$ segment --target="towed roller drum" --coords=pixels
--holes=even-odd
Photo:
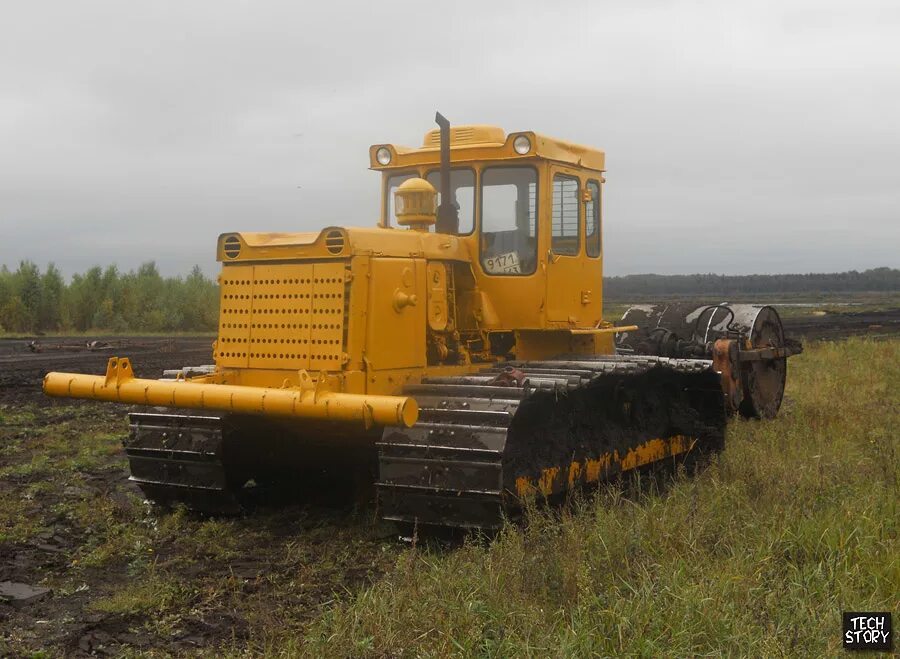
[[[691,302],[632,306],[623,316],[621,324],[638,326],[639,330],[618,334],[617,345],[620,352],[686,358],[712,358],[713,343],[720,339],[737,339],[741,349],[781,348],[785,346],[784,330],[779,315],[773,307],[766,305],[741,304],[697,305]],[[744,417],[771,418],[775,416],[782,402],[786,377],[786,358],[740,360],[743,397],[739,410]]]

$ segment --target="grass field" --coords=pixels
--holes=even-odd
[[[434,656],[461,655],[512,656],[748,654],[754,656],[839,654],[841,610],[897,610],[900,596],[900,544],[898,540],[900,449],[896,433],[900,419],[898,343],[852,342],[812,346],[803,357],[792,362],[788,402],[777,421],[733,423],[727,449],[709,468],[694,478],[679,478],[661,494],[637,482],[625,497],[617,490],[604,490],[557,518],[537,515],[525,531],[510,529],[488,547],[473,543],[446,555],[419,550],[406,552],[378,584],[316,620],[305,640],[315,647],[314,653],[383,655],[398,651]]]
[[[696,475],[631,481],[582,496],[560,512],[533,512],[524,528],[507,528],[491,543],[475,537],[455,546],[397,543],[391,525],[374,522],[371,509],[289,506],[238,519],[203,519],[181,512],[154,514],[128,485],[118,440],[125,428],[116,411],[101,406],[33,405],[0,407],[0,552],[4,576],[53,587],[53,596],[22,610],[0,606],[0,654],[23,655],[45,648],[48,655],[108,650],[117,655],[208,654],[214,646],[222,656],[632,656],[823,656],[840,654],[841,610],[889,610],[900,614],[900,439],[900,341],[853,340],[812,344],[790,364],[787,401],[776,421],[732,421],[726,449]]]

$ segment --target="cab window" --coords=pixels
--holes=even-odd
[[[493,167],[483,170],[481,178],[481,222],[480,253],[482,267],[485,273],[492,275],[527,275],[535,272],[537,264],[537,171],[529,167]]]
[[[385,226],[398,226],[397,223],[394,206],[395,202],[395,194],[398,187],[404,182],[418,175],[416,172],[406,172],[392,175],[388,177],[385,190],[386,190],[384,203],[385,207]]]
[[[585,221],[586,227],[585,231],[586,251],[588,257],[596,257],[600,256],[602,247],[601,240],[601,217],[600,186],[595,180],[589,180],[586,185],[589,196],[585,203]]]
[[[472,233],[474,226],[475,204],[475,174],[473,170],[466,168],[457,168],[450,171],[451,202],[457,209],[459,220],[459,235]],[[432,170],[427,175],[426,180],[433,185],[438,192],[438,207],[441,203],[440,176],[440,170]]]
[[[554,254],[563,255],[578,255],[580,247],[579,194],[579,179],[561,174],[556,174],[553,179],[551,231],[551,248]]]

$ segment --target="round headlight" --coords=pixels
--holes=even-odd
[[[525,135],[521,135],[516,137],[513,145],[515,150],[518,154],[523,155],[527,154],[531,149],[531,143],[529,138]]]
[[[378,163],[384,166],[388,165],[391,161],[392,157],[391,151],[386,147],[379,147],[376,152],[376,159]]]

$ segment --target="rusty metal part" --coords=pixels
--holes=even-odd
[[[406,393],[415,396],[420,406],[420,421],[410,429],[387,428],[379,444],[378,494],[383,517],[409,524],[495,529],[520,512],[523,498],[535,494],[544,497],[560,496],[578,486],[614,476],[623,471],[689,451],[720,448],[724,441],[725,414],[722,406],[719,379],[711,361],[643,356],[610,356],[510,363],[528,380],[523,387],[498,385],[495,378],[504,374],[504,367],[494,366],[474,376],[427,378],[420,384],[407,387]]]
[[[725,406],[729,414],[733,414],[739,411],[743,396],[740,370],[738,360],[739,349],[737,341],[726,339],[717,339],[713,347],[713,366],[720,375]]]
[[[522,370],[509,366],[507,366],[497,375],[489,381],[489,386],[523,387],[527,381],[527,377]]]
[[[747,417],[773,418],[782,402],[786,377],[786,357],[802,352],[801,344],[785,338],[781,320],[774,308],[766,305],[736,304],[698,305],[691,303],[667,303],[663,304],[633,306],[623,315],[622,322],[640,326],[639,330],[617,335],[618,351],[634,354],[650,354],[683,357],[713,358],[723,375],[722,384],[727,409]],[[727,356],[717,350],[718,341],[735,341],[736,355],[730,347]],[[739,387],[735,386],[735,375],[739,375]]]
[[[100,400],[150,406],[180,407],[198,410],[210,410],[264,416],[300,418],[314,420],[330,420],[359,424],[367,428],[378,425],[400,425],[408,427],[415,423],[418,413],[415,400],[409,397],[350,394],[326,391],[311,384],[307,387],[282,389],[175,381],[135,379],[129,359],[110,358],[105,376],[98,376],[64,373],[50,373],[45,376],[43,386],[44,393],[49,396]]]

